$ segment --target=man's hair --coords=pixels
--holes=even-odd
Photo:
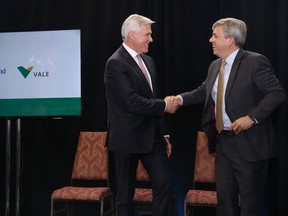
[[[221,25],[223,29],[223,33],[225,37],[233,37],[235,41],[236,46],[241,47],[243,47],[245,43],[247,32],[247,28],[245,22],[244,22],[241,20],[233,18],[224,18],[217,21],[213,24],[212,29],[213,30],[216,28],[214,27]]]
[[[148,18],[137,14],[132,14],[126,19],[122,25],[121,31],[121,35],[123,40],[127,38],[128,37],[128,33],[131,31],[137,32],[137,33],[141,31],[141,25],[146,24],[151,24],[151,25],[156,22]]]

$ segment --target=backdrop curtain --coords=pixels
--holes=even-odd
[[[70,178],[79,131],[101,131],[106,130],[106,117],[107,113],[103,77],[106,59],[118,48],[122,42],[120,33],[121,25],[126,17],[133,13],[142,14],[156,21],[153,27],[153,41],[149,53],[156,62],[163,96],[180,93],[194,89],[204,81],[210,62],[217,57],[213,55],[211,45],[208,41],[211,36],[211,26],[217,20],[224,17],[233,17],[242,19],[247,23],[248,33],[245,49],[262,53],[270,59],[277,75],[287,92],[288,86],[287,64],[288,56],[288,46],[287,42],[288,34],[288,4],[286,0],[206,0],[202,1],[164,0],[123,0],[119,1],[111,0],[9,0],[2,3],[0,9],[0,32],[52,30],[63,29],[81,29],[81,57],[82,113],[81,117],[67,117],[62,119],[44,118],[22,118],[22,163],[21,214],[31,216],[48,215],[50,206],[50,195],[54,189],[70,183]],[[176,115],[171,115],[173,151],[171,162],[174,190],[177,196],[178,208],[178,216],[183,215],[183,198],[192,181],[196,135],[197,130],[201,130],[201,117],[202,105],[180,109]],[[287,216],[287,155],[288,129],[287,102],[273,113],[273,118],[279,139],[279,156],[274,160],[268,185],[269,189],[267,193],[265,215]],[[5,188],[5,155],[6,125],[7,118],[0,118],[0,162],[1,171],[0,180],[0,214],[4,216]],[[15,183],[12,179],[11,198],[11,204],[13,209]],[[12,152],[13,156],[15,152],[15,143],[13,141]],[[15,172],[12,168],[11,177],[15,177]],[[0,68],[3,66],[0,58]],[[14,132],[14,123],[12,127]]]

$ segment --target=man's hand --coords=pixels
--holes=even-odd
[[[172,150],[172,143],[171,145],[169,137],[164,137],[167,144],[166,149],[166,151],[168,158],[171,156]]]
[[[236,134],[238,134],[243,131],[246,130],[250,129],[253,125],[254,123],[253,119],[252,121],[248,115],[247,116],[241,117],[236,120],[231,124],[230,129],[232,131]]]
[[[178,111],[179,105],[177,97],[173,96],[166,96],[168,97],[164,97],[166,98],[164,99],[166,103],[166,109],[165,111],[171,114],[172,114],[176,113],[177,109]]]
[[[170,142],[168,145],[167,143],[166,150],[166,151],[168,158],[171,156],[172,150],[172,146]]]

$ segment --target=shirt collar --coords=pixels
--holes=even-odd
[[[240,49],[239,48],[237,49],[228,56],[225,61],[226,61],[229,66],[232,66],[233,63],[237,54]]]
[[[129,47],[123,42],[124,43],[122,43],[124,47],[131,56],[135,59],[138,54],[138,53]]]

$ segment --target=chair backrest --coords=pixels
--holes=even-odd
[[[195,159],[194,176],[194,182],[213,183],[215,182],[215,154],[210,154],[208,148],[208,141],[206,136],[204,132],[200,131],[199,130],[197,134],[196,153]]]
[[[150,181],[150,179],[147,172],[144,167],[140,160],[139,159],[136,173],[136,180],[139,181]]]
[[[107,135],[107,132],[92,132],[80,132],[79,137],[74,163],[72,174],[72,179],[83,180],[106,180],[108,177],[108,150],[105,146],[106,139]]]

